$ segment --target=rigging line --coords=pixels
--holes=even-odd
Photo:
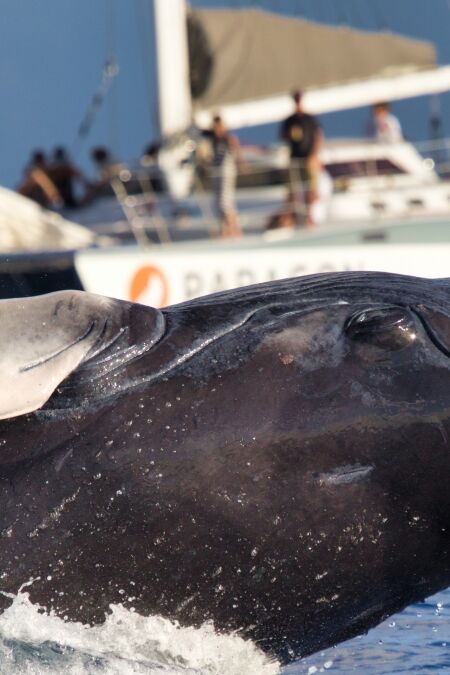
[[[384,30],[389,29],[389,24],[385,15],[381,8],[379,0],[370,0],[369,7],[371,8],[375,21],[375,28],[378,30]]]
[[[331,6],[333,7],[334,11],[335,18],[335,22],[339,25],[343,25],[348,26],[352,25],[352,13],[349,9],[347,0],[339,0],[339,2],[333,2]],[[327,23],[334,23],[333,19],[330,14],[327,19]]]
[[[89,104],[79,128],[75,139],[72,145],[71,155],[76,155],[82,140],[87,137],[91,130],[98,112],[104,101],[114,79],[118,73],[118,67],[116,63],[107,60],[103,68],[100,82]]]
[[[292,14],[299,17],[300,18],[307,18],[307,14],[308,14],[305,4],[304,0],[298,0],[296,4],[296,10],[292,9]]]
[[[108,58],[114,53],[115,49],[115,42],[114,19],[114,15],[113,0],[105,0],[105,31],[106,51]]]
[[[152,97],[152,76],[151,72],[150,33],[151,20],[150,13],[145,10],[150,9],[149,4],[146,0],[144,5],[143,0],[138,0],[133,3],[137,34],[141,56],[141,63],[146,94],[146,98],[150,120],[151,120],[155,129],[157,125],[157,121],[155,115],[155,110]]]
[[[74,140],[72,144],[71,153],[74,156],[78,154],[81,143],[89,134],[91,130],[99,110],[103,104],[115,77],[117,76],[119,69],[113,54],[108,53],[108,38],[106,42],[107,49],[107,53],[101,75],[100,81],[88,105]]]
[[[337,21],[340,25],[351,25],[351,14],[347,10],[346,0],[339,0],[341,1],[335,4],[336,13]]]
[[[326,14],[323,10],[322,0],[316,0],[316,7],[317,13],[316,20],[319,22],[326,22]]]
[[[364,28],[364,21],[362,15],[360,11],[360,6],[358,0],[352,0],[352,4],[351,5],[352,9],[351,11],[354,17],[355,21],[355,25],[356,25],[360,28]]]
[[[310,4],[309,15],[310,20],[315,21],[317,21],[317,5],[316,0],[309,0]]]
[[[339,15],[339,11],[336,3],[334,1],[331,5],[331,8],[327,17],[328,23],[331,24],[339,24],[340,22]]]
[[[106,46],[107,54],[106,61],[110,63],[116,63],[116,23],[115,0],[105,0],[105,12]],[[117,146],[120,134],[118,108],[117,91],[112,90],[111,104],[108,108],[108,128],[109,144],[114,150],[118,150]]]
[[[314,20],[314,0],[304,0],[304,18],[308,19],[309,20]],[[308,5],[310,4],[311,6]]]

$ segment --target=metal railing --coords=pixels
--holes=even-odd
[[[161,170],[155,165],[129,169],[124,166],[110,182],[136,240],[140,245],[149,246],[153,241],[148,232],[156,233],[159,243],[171,242],[183,222],[183,228],[201,228],[205,236],[216,237],[220,234],[219,220],[213,192],[214,181],[224,175],[222,169],[203,162],[189,161],[189,167],[192,173],[191,192],[185,200],[175,201],[168,194],[154,190],[155,181],[161,181]],[[398,192],[427,189],[431,185],[445,185],[450,173],[450,138],[440,141],[412,144],[405,142],[383,146],[367,141],[368,157],[363,157],[364,142],[360,142],[358,150],[352,159],[351,149],[345,154],[345,144],[332,145],[323,152],[323,169],[332,177],[334,194],[356,190],[367,193],[375,206],[378,196],[383,197],[387,188]],[[261,152],[256,161],[246,158],[244,150],[244,161],[237,164],[235,196],[240,217],[245,227],[259,221],[261,231],[275,214],[281,218],[293,212],[292,202],[285,196],[292,187],[292,169],[298,172],[297,184],[299,196],[295,205],[295,218],[301,222],[308,213],[308,193],[312,189],[311,180],[316,188],[317,175],[308,175],[306,162],[298,161],[281,165],[279,157]],[[417,208],[421,200],[409,197],[411,208]],[[450,212],[450,188],[447,204]],[[407,152],[403,158],[398,150]]]

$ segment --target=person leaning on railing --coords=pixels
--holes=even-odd
[[[25,171],[24,177],[21,183],[17,188],[18,193],[34,201],[45,208],[61,208],[63,201],[57,188],[49,175],[47,160],[43,151],[39,150],[32,153],[31,159]]]
[[[296,221],[299,221],[300,211],[303,205],[305,226],[314,224],[310,206],[318,199],[317,183],[321,166],[319,157],[319,153],[323,137],[321,128],[317,119],[304,111],[302,104],[302,92],[297,90],[292,95],[295,107],[293,114],[283,121],[280,128],[280,138],[289,146],[290,160],[287,182],[288,191],[287,198],[288,209],[292,210]]]

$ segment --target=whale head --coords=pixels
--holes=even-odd
[[[375,273],[342,273],[287,280],[221,293],[161,310],[74,292],[0,302],[0,381],[0,465],[14,484],[14,495],[0,493],[3,532],[9,532],[6,546],[0,547],[0,565],[7,573],[5,590],[13,591],[31,577],[42,577],[30,589],[31,598],[59,613],[85,621],[101,620],[110,603],[133,597],[133,606],[143,614],[157,614],[194,626],[210,620],[221,631],[239,631],[284,661],[319,650],[369,629],[390,614],[450,584],[450,282]],[[9,511],[16,500],[20,507],[13,518]]]

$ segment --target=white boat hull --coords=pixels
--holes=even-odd
[[[252,242],[232,245],[211,244],[159,246],[151,249],[132,247],[107,251],[95,250],[77,253],[75,262],[76,268],[85,290],[126,300],[162,307],[226,289],[283,278],[332,271],[366,270],[391,272],[428,277],[450,277],[450,242],[422,243],[375,243],[346,246],[341,245],[301,246],[292,241],[275,245],[262,242],[259,237]]]

